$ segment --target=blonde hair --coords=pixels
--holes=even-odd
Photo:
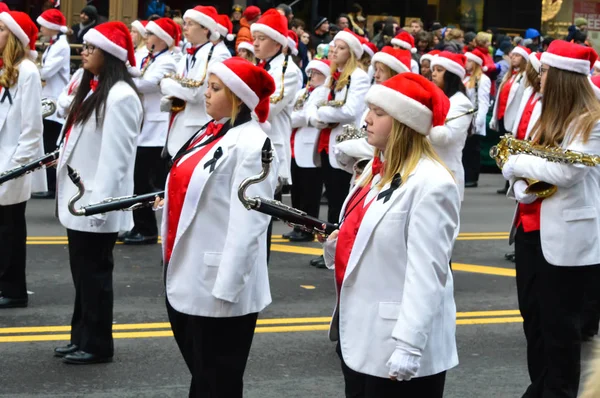
[[[393,118],[392,128],[389,135],[385,150],[385,164],[384,173],[381,180],[378,184],[379,189],[392,180],[398,172],[401,176],[402,181],[406,181],[409,175],[414,171],[422,157],[426,157],[439,163],[443,166],[451,173],[437,154],[432,145],[425,135],[421,134],[404,124]],[[381,149],[375,149],[374,157],[379,157],[381,154]],[[373,176],[364,180],[362,186],[369,184]]]
[[[447,39],[450,40],[463,38],[464,37],[464,33],[462,30],[458,29],[452,29],[448,34],[448,35]]]
[[[596,98],[587,76],[551,67],[547,73],[542,102],[542,114],[534,126],[531,134],[534,143],[557,147],[563,143],[567,132],[573,132],[567,144],[572,142],[575,138],[582,137],[583,142],[587,142],[594,126],[600,121],[600,103]]]
[[[134,42],[135,51],[142,49],[146,47],[147,38],[144,37],[138,29],[132,26],[131,29],[136,31],[137,34],[139,38],[137,43]]]
[[[254,54],[250,51],[244,48],[238,48],[237,52],[237,56],[238,56],[247,60],[254,64],[256,63],[256,58]],[[243,51],[243,53],[240,52]]]
[[[541,88],[541,79],[539,74],[532,65],[531,62],[528,62],[526,68],[526,73],[527,81],[526,86],[528,87],[532,87],[536,93],[539,93]]]
[[[478,32],[475,38],[475,42],[477,47],[488,47],[491,41],[492,37],[492,35],[486,32]]]
[[[500,86],[497,92],[499,93],[502,89],[505,83],[512,78],[513,74],[513,73],[517,68],[513,66],[511,61],[509,70],[506,72],[504,76]],[[521,62],[518,68],[519,72],[524,72],[527,65],[528,61],[526,58],[521,56],[522,58]]]
[[[9,32],[6,45],[2,53],[2,57],[4,64],[4,70],[0,78],[0,86],[7,88],[16,84],[18,80],[19,74],[17,67],[26,55],[24,45],[16,37],[12,32]]]
[[[480,79],[483,73],[482,66],[475,62],[472,62],[473,66],[473,70],[471,72],[470,77],[466,85],[464,86],[468,89],[472,89],[475,88],[476,84]]]
[[[350,79],[351,74],[355,71],[359,64],[356,56],[354,52],[349,48],[350,57],[347,62],[341,74],[336,86],[336,91],[341,91],[348,83]],[[337,71],[338,67],[335,62],[331,62],[331,76]],[[329,88],[333,86],[334,78],[330,79]]]
[[[223,84],[225,94],[227,97],[232,103],[232,108],[230,118],[230,124],[232,127],[235,123],[235,121],[239,114],[241,105],[242,105],[242,102],[237,95],[232,92],[229,88],[229,87]]]

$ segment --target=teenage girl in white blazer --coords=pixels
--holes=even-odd
[[[0,78],[0,173],[30,162],[43,154],[41,102],[41,81],[37,67],[32,61],[35,57],[29,45],[37,40],[37,28],[26,13],[19,12],[5,12],[0,14],[0,50],[3,62],[3,69]],[[26,265],[26,245],[27,233],[25,215],[27,201],[33,191],[46,191],[45,173],[37,172],[8,182],[0,186],[0,308],[26,307],[28,303],[25,269]]]
[[[524,330],[527,341],[527,362],[531,383],[524,395],[577,397],[580,377],[581,323],[586,290],[589,280],[594,280],[600,269],[600,168],[560,162],[551,162],[541,157],[525,154],[511,155],[503,168],[503,176],[512,183],[509,194],[519,202],[513,225],[519,306],[524,322]],[[598,57],[593,49],[556,39],[541,57],[541,91],[543,95],[543,111],[530,136],[534,144],[571,150],[593,155],[600,155],[600,105],[595,97],[588,78],[589,71]],[[524,179],[540,180],[558,187],[555,194],[542,199],[526,192],[527,184]]]
[[[422,397],[435,398],[443,396],[446,371],[458,364],[455,336],[456,311],[453,293],[453,279],[449,264],[453,245],[459,230],[460,196],[452,175],[439,158],[426,136],[443,125],[450,106],[449,100],[439,88],[420,75],[408,73],[399,75],[371,88],[367,96],[370,112],[366,119],[369,143],[375,147],[375,156],[346,200],[340,218],[340,230],[333,233],[325,245],[326,264],[334,267],[337,290],[337,302],[330,329],[330,339],[338,341],[337,350],[342,362],[347,397]]]
[[[517,139],[522,140],[528,139],[531,131],[539,119],[542,111],[541,89],[540,84],[541,53],[532,53],[529,57],[529,61],[526,68],[526,81],[525,88],[518,110],[514,125],[513,126],[512,133]]]

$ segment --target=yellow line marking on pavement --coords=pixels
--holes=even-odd
[[[478,273],[492,275],[504,276],[515,277],[517,272],[514,269],[498,267],[486,266],[466,264],[456,263],[452,263],[452,267],[453,271],[460,271],[474,273]]]
[[[456,323],[459,325],[470,325],[493,324],[516,323],[524,322],[520,316],[518,317],[494,318],[489,318],[467,319],[458,319]]]
[[[301,285],[299,286],[307,290],[312,290],[316,289],[316,287],[311,285]]]
[[[271,251],[290,253],[313,255],[319,256],[323,254],[323,248],[317,248],[297,246],[285,245],[275,244],[271,244]]]
[[[510,237],[507,235],[505,236],[499,236],[479,237],[459,237],[455,240],[460,241],[474,241],[493,240],[506,240]]]
[[[478,317],[494,317],[507,316],[520,315],[520,310],[492,310],[490,311],[484,311],[462,312],[457,312],[457,318]]]

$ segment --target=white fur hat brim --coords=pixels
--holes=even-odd
[[[586,75],[589,75],[591,69],[590,64],[588,60],[565,57],[553,53],[545,52],[541,56],[541,63],[560,69],[574,72]]]
[[[257,32],[263,33],[273,40],[280,44],[284,47],[288,47],[288,37],[280,33],[276,30],[269,26],[264,24],[255,23],[251,25],[251,33],[253,34]]]
[[[591,77],[588,76],[588,79],[595,95],[598,101],[599,100],[600,102],[600,88],[595,85],[592,80]]]
[[[174,40],[173,37],[164,30],[157,24],[152,21],[147,24],[146,29],[147,32],[150,32],[157,36],[160,39],[166,43],[168,47],[170,47],[174,44]]]
[[[534,69],[537,73],[540,73],[541,67],[541,63],[539,59],[537,58],[537,54],[538,53],[534,52],[529,55],[529,61]]]
[[[146,28],[139,20],[136,20],[131,23],[132,27],[136,29],[144,38],[147,37],[147,33]]]
[[[254,45],[248,42],[243,41],[238,44],[238,50],[240,49],[244,49],[251,52],[253,55],[254,53]]]
[[[510,52],[513,53],[520,55],[527,60],[529,59],[529,55],[523,48],[519,47],[516,47]]]
[[[194,9],[188,9],[184,14],[183,18],[185,19],[188,18],[193,20],[199,24],[209,29],[211,33],[209,38],[211,41],[215,41],[219,39],[220,35],[218,31],[218,25],[216,21],[210,17]]]
[[[405,41],[395,38],[391,40],[391,44],[410,51],[413,54],[417,52],[417,49],[411,46],[411,44]]]
[[[56,24],[50,22],[39,16],[36,21],[40,26],[44,26],[45,28],[61,32],[61,33],[65,33],[70,29],[66,26],[63,26]]]
[[[352,34],[345,31],[341,31],[336,34],[333,41],[340,40],[348,44],[348,45],[357,58],[361,58],[364,52],[364,49],[361,42]]]
[[[437,55],[432,58],[430,67],[432,68],[437,65],[443,67],[447,71],[454,74],[463,80],[466,74],[466,69],[459,64],[448,58]]]
[[[319,72],[323,74],[324,76],[329,77],[331,73],[330,67],[326,64],[323,62],[317,60],[313,60],[308,63],[308,64],[305,70],[307,74],[311,71],[314,70]]]
[[[214,74],[245,104],[247,105],[250,110],[254,110],[259,103],[259,98],[253,90],[235,73],[224,64],[220,62],[216,63],[212,63],[207,71],[208,75]]]
[[[596,60],[593,66],[593,68],[598,69],[600,69],[600,61],[597,60],[597,62]]]
[[[30,40],[26,33],[12,17],[9,13],[3,11],[0,15],[0,21],[4,23],[8,28],[27,49],[28,49]]]
[[[114,56],[123,62],[127,61],[128,57],[127,49],[121,47],[110,40],[105,36],[95,29],[91,29],[83,36],[83,41],[93,45]]]
[[[371,61],[371,65],[375,65],[376,62],[379,62],[387,66],[397,73],[401,73],[410,72],[410,69],[399,60],[395,57],[391,55],[384,52],[377,52],[373,57]]]
[[[481,66],[483,65],[483,60],[479,57],[470,52],[466,52],[468,53],[465,53],[465,57],[469,60],[470,60]]]

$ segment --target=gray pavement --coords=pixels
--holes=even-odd
[[[28,224],[31,243],[28,247],[28,284],[31,292],[29,309],[3,310],[0,314],[0,397],[185,397],[191,378],[172,337],[116,338],[114,363],[81,367],[66,365],[52,356],[52,348],[63,343],[67,330],[5,330],[16,327],[65,326],[69,324],[74,294],[69,270],[65,232],[53,216],[53,201],[33,200],[28,203]],[[278,319],[279,324],[295,331],[278,332],[270,325],[261,325],[255,337],[245,377],[246,396],[252,398],[311,397],[343,397],[343,380],[333,345],[327,338],[326,324],[335,300],[332,271],[315,269],[307,264],[314,255],[279,251],[272,254],[270,273],[273,302],[260,316],[261,320]],[[492,267],[490,273],[455,271],[456,298],[458,310],[466,324],[457,325],[460,365],[448,373],[445,396],[458,398],[477,397],[520,397],[528,383],[525,359],[525,343],[520,323],[514,320],[504,323],[502,319],[519,315],[499,315],[488,311],[517,310],[515,277],[501,275],[504,271],[513,269],[513,264],[503,260],[504,253],[510,250],[505,235],[478,235],[486,240],[457,240],[453,258],[453,263]],[[115,250],[115,333],[124,333],[116,328],[142,323],[137,332],[165,331],[166,314],[160,267],[160,246],[128,247],[120,245]],[[479,188],[467,190],[462,212],[461,233],[507,233],[514,209],[514,203],[494,192],[503,183],[500,175],[482,175]],[[297,245],[275,241],[277,245],[298,246],[291,250],[320,247],[316,243]],[[308,328],[317,324],[321,330],[300,331],[290,318]],[[290,229],[276,222],[274,238]],[[584,356],[588,358],[590,346],[584,346]],[[21,339],[26,341],[6,341],[7,337]],[[479,315],[464,312],[485,311]],[[471,322],[478,319],[484,323]]]

